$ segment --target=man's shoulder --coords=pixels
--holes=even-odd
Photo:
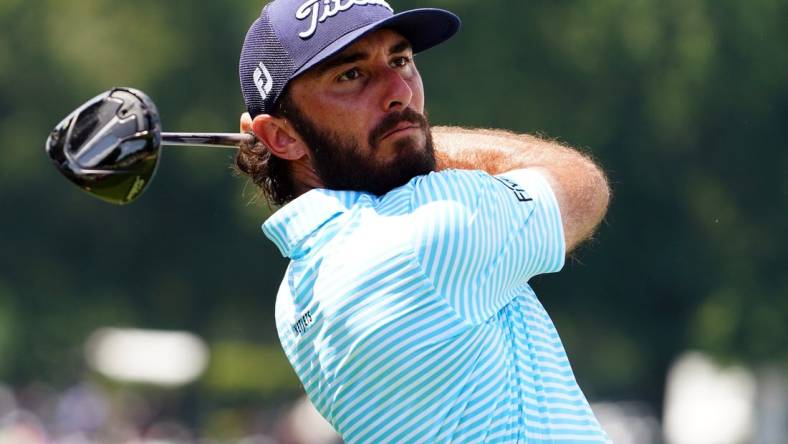
[[[485,172],[477,170],[466,170],[448,169],[415,177],[406,184],[393,190],[381,198],[381,202],[406,199],[411,199],[415,203],[436,200],[453,199],[474,196],[493,178]]]
[[[439,186],[446,183],[458,182],[462,183],[467,182],[485,181],[491,177],[488,173],[480,170],[446,169],[414,178],[411,182],[416,185],[427,186]]]

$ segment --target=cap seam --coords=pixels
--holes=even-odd
[[[276,23],[271,19],[270,14],[270,7],[272,3],[269,3],[264,9],[264,13],[267,15],[266,20],[269,25],[274,32],[275,39],[278,45],[286,54],[292,61],[293,56],[289,49],[285,47],[280,37],[280,30],[276,27]]]

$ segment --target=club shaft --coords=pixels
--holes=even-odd
[[[204,146],[228,148],[238,148],[239,145],[246,142],[251,143],[255,141],[255,137],[250,134],[234,133],[162,133],[162,144],[170,146]]]

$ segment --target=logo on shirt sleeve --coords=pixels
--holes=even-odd
[[[533,199],[528,196],[525,191],[521,186],[507,178],[495,176],[495,179],[499,181],[511,191],[513,192],[515,196],[519,201],[524,203],[533,201]]]

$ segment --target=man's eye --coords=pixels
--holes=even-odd
[[[359,78],[360,76],[360,72],[357,68],[353,68],[353,69],[347,71],[340,75],[338,78],[339,81],[351,81]]]
[[[411,60],[409,57],[403,56],[402,57],[398,57],[396,58],[392,61],[392,65],[396,67],[403,67],[409,64]]]

